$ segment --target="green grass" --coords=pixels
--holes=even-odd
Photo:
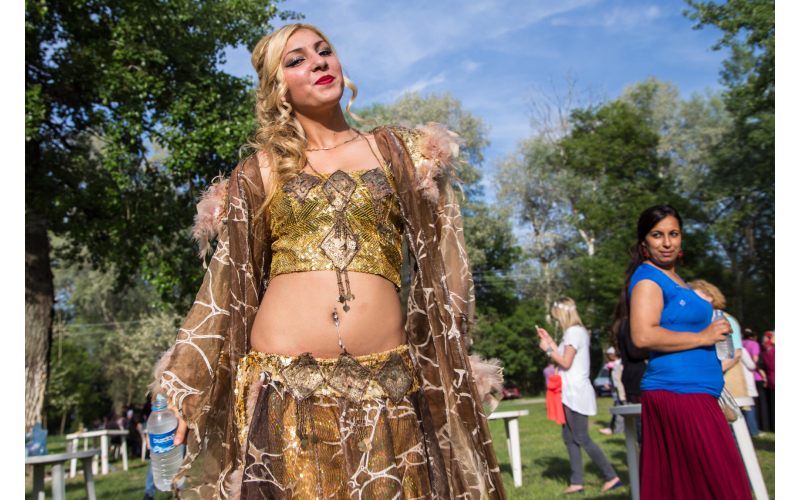
[[[515,404],[511,402],[502,402],[497,411],[529,410],[530,415],[519,419],[522,462],[523,484],[518,488],[514,487],[503,425],[501,421],[490,421],[490,430],[495,441],[495,448],[507,495],[510,500],[518,500],[562,498],[562,492],[569,486],[570,468],[567,451],[561,437],[561,426],[547,419],[545,404]],[[597,398],[598,415],[589,419],[590,436],[600,447],[625,485],[609,493],[600,493],[604,481],[599,469],[584,451],[583,456],[585,494],[581,498],[615,500],[631,499],[624,434],[607,436],[598,432],[609,423],[610,417],[607,409],[613,405],[612,398]],[[773,433],[762,433],[761,437],[752,439],[770,497],[774,499],[775,469],[775,442]]]
[[[515,500],[563,498],[561,493],[569,484],[570,469],[567,452],[560,435],[560,426],[546,419],[546,408],[544,404],[517,404],[503,401],[497,411],[529,410],[531,416],[519,418],[522,456],[523,486],[514,488],[503,425],[501,421],[490,421],[490,429],[495,440],[495,447],[508,499]],[[608,424],[609,416],[608,409],[612,404],[611,398],[598,398],[598,416],[590,418],[590,434],[601,448],[624,483],[624,487],[608,493],[600,493],[603,480],[599,470],[587,455],[583,453],[585,495],[580,498],[612,500],[630,499],[629,480],[624,439],[622,435],[605,436],[597,431]],[[145,480],[149,463],[136,458],[129,460],[129,471],[122,471],[122,461],[112,461],[108,467],[117,470],[105,476],[96,476],[97,497],[103,499],[142,500]],[[775,471],[775,442],[773,433],[762,433],[762,437],[753,440],[770,497],[774,499]],[[66,480],[67,500],[81,500],[86,498],[82,474],[78,474],[76,478]],[[48,440],[48,452],[59,453],[65,450],[64,439],[53,438]],[[166,500],[173,497],[170,492],[157,492],[155,499]],[[29,475],[26,479],[26,499],[31,499],[31,479]],[[46,485],[48,499],[50,498],[49,481]]]

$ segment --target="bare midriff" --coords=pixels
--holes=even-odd
[[[313,271],[281,274],[270,281],[255,318],[251,334],[251,348],[257,351],[293,356],[309,352],[316,358],[337,358],[342,352],[333,318],[334,306],[338,315],[342,340],[348,352],[355,356],[384,352],[407,342],[403,324],[401,305],[394,284],[381,276],[358,272],[349,272],[349,278],[352,292],[356,298],[349,302],[350,310],[345,313],[337,299],[339,295],[335,271]]]

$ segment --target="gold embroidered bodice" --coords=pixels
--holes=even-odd
[[[304,172],[294,180],[278,186],[270,206],[270,222],[272,237],[272,263],[269,280],[280,274],[321,270],[355,271],[380,275],[393,282],[399,291],[400,285],[402,230],[403,226],[394,178],[386,165],[382,164],[379,168],[346,172],[338,170],[332,174],[311,175]],[[336,224],[338,211],[344,218],[344,224]]]

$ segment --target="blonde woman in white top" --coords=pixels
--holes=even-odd
[[[563,493],[575,493],[583,490],[583,472],[581,448],[585,450],[602,472],[605,482],[600,491],[606,491],[620,487],[623,483],[618,477],[600,448],[590,437],[588,431],[588,416],[597,415],[595,395],[590,379],[590,356],[589,351],[590,337],[578,314],[574,300],[563,296],[555,302],[550,312],[551,316],[556,319],[564,332],[563,340],[560,345],[556,344],[545,329],[539,328],[540,347],[550,358],[556,362],[562,379],[562,401],[566,423],[562,425],[562,438],[567,448],[572,472],[569,486]]]

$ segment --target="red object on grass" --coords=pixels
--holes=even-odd
[[[546,403],[547,409],[547,418],[554,421],[559,424],[564,424],[566,423],[562,402],[562,381],[560,376],[558,373],[554,373],[549,379],[547,385]]]

